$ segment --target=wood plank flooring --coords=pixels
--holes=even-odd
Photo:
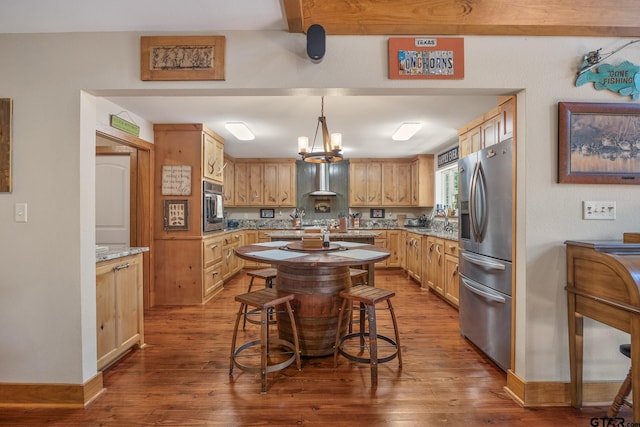
[[[524,409],[517,404],[503,391],[507,375],[477,351],[459,334],[457,311],[430,292],[425,291],[399,271],[376,271],[376,285],[397,291],[393,303],[398,319],[403,351],[403,367],[400,371],[396,360],[379,365],[379,386],[375,392],[371,392],[369,367],[340,358],[337,368],[333,368],[332,357],[303,359],[303,369],[299,371],[292,365],[283,371],[269,375],[268,394],[260,395],[260,377],[234,369],[234,378],[228,376],[230,344],[237,303],[233,299],[235,295],[246,291],[249,278],[242,272],[227,284],[220,295],[204,306],[151,308],[145,315],[146,348],[135,350],[105,372],[104,381],[106,389],[97,400],[84,409],[0,408],[0,425],[111,426],[142,426],[157,425],[180,426],[339,426],[468,426],[489,425],[512,426],[590,426],[591,417],[606,417],[606,407],[590,407],[578,410],[569,407]],[[379,313],[379,331],[392,336],[391,323],[386,313]],[[239,333],[239,342],[257,334],[258,326],[249,324],[247,333]],[[619,415],[631,422],[631,411],[625,407]]]

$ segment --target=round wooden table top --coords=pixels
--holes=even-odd
[[[305,249],[291,244],[296,242],[287,241],[277,242],[278,241],[241,246],[234,250],[238,257],[248,260],[276,265],[285,265],[293,267],[330,267],[371,264],[384,260],[390,256],[390,251],[383,247],[372,245],[338,241],[332,242],[329,249],[321,250],[314,248]]]

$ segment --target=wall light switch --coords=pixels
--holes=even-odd
[[[610,201],[583,201],[583,219],[588,220],[612,220],[616,219],[616,202]]]
[[[16,203],[15,206],[15,213],[14,211],[15,218],[15,222],[27,223],[27,203]]]

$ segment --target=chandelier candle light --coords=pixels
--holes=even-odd
[[[318,119],[313,143],[310,150],[308,146],[308,137],[304,136],[298,137],[298,148],[299,154],[304,161],[312,163],[330,163],[342,161],[343,157],[341,152],[342,148],[342,135],[338,133],[329,134],[327,127],[326,118],[324,115],[324,95],[321,99],[321,115]],[[319,127],[322,126],[323,151],[314,151]]]

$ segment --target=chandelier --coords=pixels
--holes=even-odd
[[[304,136],[298,137],[298,150],[302,160],[312,163],[330,163],[342,161],[343,157],[341,152],[342,148],[342,135],[338,133],[329,134],[324,113],[324,96],[321,97],[321,115],[318,120],[313,142],[311,148],[308,147],[308,137]],[[314,150],[319,128],[322,128],[323,151],[316,151]]]

